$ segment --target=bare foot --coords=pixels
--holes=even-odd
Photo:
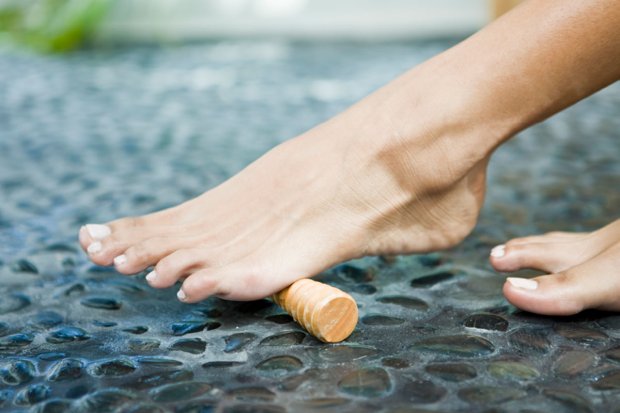
[[[597,309],[615,311],[620,311],[620,271],[620,219],[596,231],[589,233],[576,233],[554,232],[543,235],[514,239],[492,250],[490,259],[493,266],[499,271],[511,272],[524,268],[538,269],[549,274],[531,279],[508,278],[503,290],[505,295],[510,302],[519,308],[536,313],[552,315],[571,315],[586,309]]]

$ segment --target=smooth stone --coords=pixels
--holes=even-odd
[[[194,378],[194,374],[192,371],[181,369],[176,370],[160,371],[140,376],[127,385],[137,390],[143,390],[150,389],[161,386],[165,384],[174,383],[184,381],[189,381]]]
[[[133,327],[128,327],[121,330],[124,332],[126,332],[137,335],[143,334],[148,331],[148,327],[144,326],[131,326]]]
[[[47,378],[50,381],[59,381],[72,380],[77,379],[81,377],[83,373],[84,364],[81,360],[68,358],[60,361],[53,366],[51,368]]]
[[[184,405],[175,409],[175,413],[215,413],[217,408],[218,402],[214,400],[200,400],[198,401],[194,401]]]
[[[225,342],[225,346],[224,351],[226,353],[237,352],[242,350],[254,340],[257,336],[252,333],[237,333],[224,338]]]
[[[38,383],[29,386],[21,391],[17,394],[15,400],[15,404],[20,405],[32,405],[43,401],[49,398],[52,392],[49,386],[44,384]]]
[[[123,409],[123,413],[169,413],[169,410],[151,403],[142,402],[131,406],[126,409]]]
[[[192,338],[188,339],[181,339],[176,341],[171,345],[169,349],[173,351],[180,351],[192,354],[200,354],[204,352],[206,348],[207,343],[203,340],[198,338]]]
[[[31,305],[31,301],[29,297],[23,294],[19,293],[15,293],[11,294],[5,295],[0,296],[0,315],[18,311]]]
[[[410,286],[416,288],[430,287],[445,281],[452,279],[456,275],[452,272],[448,271],[442,271],[415,278],[410,282]]]
[[[235,404],[237,405],[227,406],[222,410],[222,413],[285,413],[288,411],[282,406],[275,405],[271,405],[241,404]]]
[[[124,293],[135,295],[140,295],[145,292],[144,288],[140,285],[136,284],[134,281],[130,281],[127,279],[108,279],[107,284],[115,288]]]
[[[36,356],[39,359],[43,361],[54,361],[62,359],[66,357],[66,353],[60,352],[47,352],[45,353],[41,353]]]
[[[304,383],[312,380],[316,381],[319,376],[320,378],[320,371],[314,368],[310,368],[299,374],[293,375],[288,376],[282,379],[278,385],[278,389],[282,391],[291,391],[295,390]]]
[[[245,314],[255,314],[263,311],[270,308],[274,307],[274,303],[270,301],[265,299],[250,301],[239,303],[236,308],[238,312]]]
[[[500,379],[524,380],[525,381],[534,379],[540,376],[540,372],[536,369],[528,365],[523,361],[493,361],[488,365],[487,369],[491,376]]]
[[[599,390],[620,390],[620,369],[618,370],[613,370],[605,373],[595,379],[591,384],[592,388]]]
[[[11,266],[11,270],[14,272],[29,273],[34,274],[38,274],[39,272],[38,268],[30,261],[26,259],[17,259]]]
[[[453,382],[459,382],[472,379],[477,377],[477,372],[474,366],[463,363],[444,363],[440,364],[430,364],[425,367],[425,371],[432,375],[440,378],[446,381]]]
[[[439,266],[442,262],[441,256],[437,254],[433,253],[432,254],[422,255],[416,257],[419,263],[424,266],[427,267],[435,267]]]
[[[573,378],[580,375],[593,366],[596,361],[596,356],[589,351],[577,350],[567,350],[569,351],[564,351],[556,357],[553,366],[553,371],[555,375],[565,378]]]
[[[30,345],[34,339],[34,335],[27,333],[17,333],[11,335],[0,338],[0,351],[15,351],[20,348]]]
[[[185,381],[171,384],[167,384],[156,388],[150,391],[149,394],[153,401],[160,403],[166,403],[189,400],[202,396],[210,392],[213,387],[211,384],[205,382],[193,381]]]
[[[433,352],[446,355],[462,357],[474,357],[487,355],[493,353],[495,349],[494,345],[485,338],[473,335],[462,335],[440,336],[422,339],[412,346],[412,349]]]
[[[0,337],[5,336],[10,330],[10,328],[8,324],[4,322],[0,322]]]
[[[270,336],[262,340],[259,345],[262,346],[288,346],[301,344],[305,338],[306,334],[300,331],[290,331],[292,332],[287,332]]]
[[[78,253],[77,249],[71,245],[65,243],[59,242],[51,244],[50,244],[44,247],[44,251],[54,252],[71,253]]]
[[[299,370],[303,367],[303,363],[298,358],[291,356],[275,356],[262,361],[256,365],[256,369],[266,372],[272,373],[278,375],[287,374],[291,372]]]
[[[275,314],[277,315],[273,315],[265,317],[266,320],[273,322],[277,324],[285,324],[294,322],[294,320],[290,315],[286,314]]]
[[[78,341],[82,341],[86,340],[90,338],[85,330],[77,327],[69,326],[65,326],[67,327],[62,327],[51,332],[49,336],[46,339],[47,342],[56,344],[70,342]]]
[[[477,313],[469,316],[464,320],[463,325],[466,327],[486,330],[497,331],[507,331],[509,323],[506,319],[498,315],[486,313]]]
[[[348,374],[339,381],[337,385],[339,390],[347,394],[359,397],[365,397],[369,398],[381,396],[390,391],[392,386],[390,378],[388,374],[384,369],[378,368],[361,368]]]
[[[33,413],[64,413],[71,412],[72,404],[71,400],[55,398],[56,399],[50,399],[41,404],[37,405]]]
[[[558,389],[544,389],[543,394],[549,398],[559,402],[563,405],[572,413],[592,413],[593,411],[589,404],[587,400],[579,395],[572,391],[566,391]]]
[[[390,326],[399,325],[405,322],[403,319],[395,317],[378,314],[370,314],[370,315],[363,316],[361,320],[363,324],[373,326]]]
[[[86,287],[82,284],[80,283],[76,283],[65,290],[64,295],[67,296],[77,296],[81,295],[86,291]]]
[[[206,362],[202,364],[202,367],[208,369],[214,368],[217,369],[225,369],[239,366],[245,364],[245,362],[231,361],[209,361],[211,362]]]
[[[183,365],[183,362],[175,359],[163,357],[155,356],[142,356],[138,357],[135,357],[135,361],[142,365],[155,368],[169,368],[181,366]]]
[[[431,381],[427,380],[408,380],[404,385],[402,393],[407,400],[412,403],[418,403],[422,404],[435,403],[442,399],[447,393],[446,389],[437,385]]]
[[[322,360],[333,363],[341,363],[353,361],[371,357],[372,357],[380,353],[375,347],[355,345],[334,345],[330,346],[317,348],[319,358]]]
[[[80,301],[81,304],[87,307],[98,309],[113,310],[117,310],[121,308],[122,302],[114,298],[108,297],[103,297],[98,296],[94,297],[89,297],[85,298]]]
[[[50,328],[58,325],[63,323],[64,319],[61,315],[53,311],[41,311],[34,316],[34,324],[41,327],[46,328]]]
[[[405,359],[388,357],[382,359],[381,362],[383,366],[397,369],[401,369],[409,367],[410,365],[409,361]]]
[[[352,401],[346,398],[340,397],[317,397],[315,398],[307,399],[296,402],[293,406],[295,410],[299,409],[303,411],[312,411],[323,410],[329,409],[329,411],[334,411],[333,408],[339,408],[348,404]]]
[[[590,328],[580,326],[571,324],[556,324],[554,327],[555,332],[563,337],[576,342],[582,345],[592,346],[601,345],[607,342],[609,338],[604,332]]]
[[[608,350],[604,353],[607,358],[614,361],[619,362],[620,362],[620,346],[618,346]]]
[[[111,377],[122,376],[130,374],[136,370],[137,366],[131,360],[127,359],[113,359],[96,362],[91,368],[91,373],[95,376],[99,376]]]
[[[36,367],[30,360],[11,360],[1,365],[0,370],[0,378],[5,384],[12,385],[21,385],[29,382],[36,376]]]
[[[94,322],[93,320],[93,325],[100,327],[105,327],[105,328],[117,326],[118,324],[118,323],[110,321],[106,321],[96,320]]]
[[[366,283],[373,280],[375,276],[374,270],[370,269],[363,269],[354,265],[348,264],[342,264],[334,268],[334,272],[338,275],[341,275],[356,283]]]
[[[423,311],[429,308],[428,304],[424,301],[420,299],[411,297],[403,296],[385,296],[377,299],[378,302],[397,305],[409,309]]]
[[[548,332],[546,329],[538,328],[529,328],[525,327],[514,330],[508,335],[508,340],[515,349],[524,354],[542,354],[546,353],[550,350],[551,344],[548,338]]]
[[[251,402],[272,402],[275,398],[276,394],[270,390],[264,387],[256,386],[251,386],[249,387],[242,387],[230,390],[228,393],[232,398],[238,401]]]
[[[462,388],[456,393],[460,399],[469,403],[478,405],[499,404],[509,401],[519,399],[524,397],[528,394],[519,388],[515,387],[505,387],[485,386],[481,385],[479,386]]]
[[[81,401],[83,408],[79,410],[87,412],[108,413],[116,412],[120,407],[134,401],[137,395],[125,390],[111,388],[109,389],[102,389],[88,395]]]
[[[374,286],[370,284],[356,284],[352,286],[351,285],[350,290],[351,292],[360,294],[365,295],[371,295],[377,292],[377,288]]]
[[[205,329],[208,331],[216,329],[220,327],[221,323],[217,322],[195,321],[187,321],[174,323],[171,326],[174,336],[180,336],[185,335],[191,333],[203,331]]]
[[[129,350],[136,352],[144,352],[153,351],[159,348],[161,344],[159,340],[150,338],[140,338],[136,339],[132,339],[128,340],[127,344]]]

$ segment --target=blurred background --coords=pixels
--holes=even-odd
[[[3,43],[20,44],[44,51],[61,52],[89,45],[185,42],[207,39],[273,37],[308,40],[333,39],[376,41],[445,37],[461,37],[478,29],[491,19],[502,13],[518,2],[517,0],[439,0],[431,2],[420,0],[338,0],[122,0],[0,0],[0,38]]]

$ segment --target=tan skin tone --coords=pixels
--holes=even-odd
[[[275,148],[223,184],[179,206],[142,217],[124,218],[101,225],[87,225],[80,230],[80,243],[95,264],[114,265],[123,274],[133,274],[155,264],[155,270],[146,278],[151,286],[164,289],[183,279],[178,299],[194,303],[212,295],[239,301],[265,297],[301,278],[310,277],[342,261],[367,255],[414,253],[447,248],[460,242],[473,229],[484,199],[486,166],[494,150],[517,132],[557,112],[620,78],[620,8],[616,0],[530,0],[468,39],[411,70],[332,119]],[[620,309],[620,276],[615,269],[620,261],[620,227],[617,223],[591,234],[557,234],[508,242],[503,256],[492,257],[492,265],[503,271],[532,266],[555,274],[537,278],[536,289],[519,288],[507,282],[503,290],[507,298],[518,307],[545,314],[571,314],[586,308]],[[590,251],[578,260],[566,252],[577,248]],[[592,283],[593,269],[598,280]]]

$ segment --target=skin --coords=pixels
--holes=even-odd
[[[446,248],[457,244],[472,231],[484,199],[486,166],[495,148],[518,132],[620,79],[620,8],[615,0],[530,0],[458,45],[412,69],[332,119],[276,147],[223,184],[179,206],[141,217],[124,218],[100,225],[82,227],[79,240],[95,264],[114,265],[120,273],[132,274],[155,265],[147,280],[155,288],[168,288],[183,279],[178,299],[192,303],[213,295],[238,301],[265,297],[304,277],[310,277],[342,261],[367,255],[416,253]],[[615,309],[613,300],[620,292],[620,276],[611,269],[620,261],[620,235],[616,225],[603,236],[578,234],[570,243],[596,251],[578,263],[559,249],[557,234],[541,236],[536,242],[513,240],[506,244],[503,257],[492,257],[492,264],[502,272],[529,266],[555,273],[539,279],[536,290],[516,287],[507,281],[503,291],[513,304],[531,311],[548,314],[570,314],[589,307]],[[595,267],[599,279],[595,287],[584,281]]]

